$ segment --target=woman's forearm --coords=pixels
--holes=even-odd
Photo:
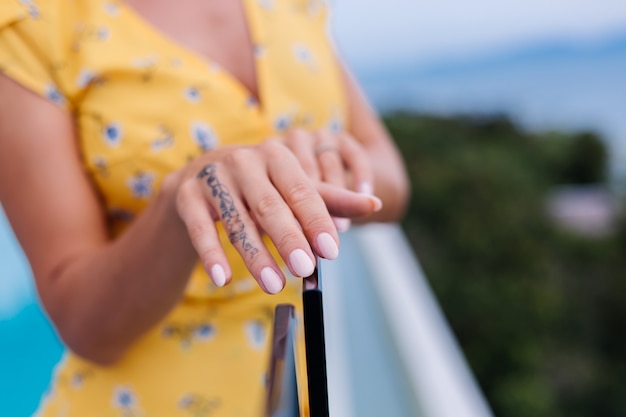
[[[114,362],[134,340],[165,316],[180,299],[197,256],[189,241],[185,227],[176,215],[171,191],[163,190],[160,194],[136,220],[120,238],[109,244],[65,263],[62,268],[55,271],[55,276],[43,281],[46,288],[40,288],[42,300],[63,339],[72,350],[86,359],[103,364]]]

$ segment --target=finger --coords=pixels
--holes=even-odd
[[[363,147],[352,137],[346,133],[342,133],[339,138],[339,152],[350,175],[352,180],[352,187],[355,191],[367,194],[374,194],[373,186],[374,175],[369,156]]]
[[[304,249],[314,262],[310,247],[314,250],[317,255],[329,259],[335,259],[338,255],[338,238],[337,231],[329,214],[324,201],[317,191],[313,183],[304,173],[294,156],[290,154],[282,155],[281,150],[268,144],[264,146],[270,160],[280,160],[281,164],[272,164],[268,166],[269,177],[292,216],[301,226],[301,231],[290,223],[286,235],[274,237],[285,249],[278,248],[287,252],[299,248]],[[276,230],[280,230],[282,225],[287,224],[282,211],[277,211],[275,216],[268,215],[266,221]],[[304,236],[306,240],[302,241],[300,236]],[[305,242],[307,247],[301,248]],[[306,274],[297,274],[301,276],[306,276]]]
[[[343,162],[340,154],[337,139],[329,132],[325,130],[316,131],[316,146],[314,152],[317,158],[317,162],[319,166],[322,181],[339,186],[346,186],[346,180]]]
[[[315,142],[315,138],[313,134],[301,129],[292,129],[285,139],[285,144],[294,154],[307,175],[314,181],[319,181],[322,179],[315,154],[311,150],[311,148]]]
[[[230,190],[240,190],[230,176],[218,172],[217,165],[211,163],[206,169],[203,179],[207,188],[208,199],[219,215],[230,242],[236,249],[242,258],[248,269],[264,291],[271,294],[276,294],[284,288],[285,279],[280,269],[264,244],[262,239],[254,222],[248,214],[247,210],[238,193],[233,192]],[[250,155],[251,151],[247,149],[239,149],[230,154],[232,172],[236,173],[240,170],[249,170],[259,177],[259,172],[253,165],[254,158]]]
[[[246,201],[258,224],[274,243],[281,257],[285,262],[293,275],[303,277],[310,276],[313,272],[315,265],[315,259],[308,242],[293,214],[282,197],[269,180],[263,179],[252,186],[248,185],[249,189],[245,191]],[[250,185],[250,180],[244,182]]]
[[[319,183],[316,188],[320,195],[323,199],[330,214],[337,217],[356,218],[370,215],[382,208],[382,201],[375,195],[359,193],[343,188],[324,183]]]
[[[281,184],[277,185],[271,173],[266,177],[252,178],[249,171],[243,171],[238,178],[245,195],[247,204],[252,214],[260,226],[271,239],[290,270],[294,276],[307,277],[313,273],[315,266],[315,257],[301,226],[294,215],[292,209],[278,190]],[[274,171],[279,171],[279,176],[288,178],[296,184],[299,182],[302,186],[307,188],[312,195],[316,193],[312,182],[303,171],[294,155],[290,153],[287,149],[276,144],[264,144],[267,160],[272,161],[281,160],[280,164],[269,164],[278,168]]]
[[[176,203],[179,216],[185,225],[192,244],[198,255],[203,266],[216,286],[221,287],[230,282],[232,273],[229,263],[221,245],[211,212],[210,208],[206,203],[200,187],[194,182],[187,182],[179,190]]]

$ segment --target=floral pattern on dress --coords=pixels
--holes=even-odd
[[[330,125],[340,129],[345,119],[344,99],[332,57],[332,45],[327,41],[325,21],[315,18],[323,8],[317,0],[251,0],[243,3],[249,19],[261,104],[216,62],[201,59],[160,34],[121,0],[5,0],[16,18],[0,19],[12,24],[0,27],[0,71],[41,96],[68,109],[76,121],[78,150],[103,205],[111,238],[119,236],[156,196],[161,179],[203,153],[220,147],[240,144],[251,145],[296,126],[318,129]],[[229,287],[216,289],[201,266],[194,268],[181,300],[163,319],[162,323],[144,333],[116,365],[104,367],[88,363],[70,351],[61,365],[38,417],[80,417],[97,413],[102,417],[143,417],[164,415],[159,405],[166,403],[184,417],[227,417],[256,413],[256,403],[245,403],[243,394],[260,399],[271,324],[276,300],[299,305],[301,293],[294,290],[296,280],[289,275],[288,287],[278,296],[265,296],[235,252],[226,252],[235,275]],[[148,292],[152,277],[130,277],[145,281]],[[11,33],[3,40],[4,30]]]
[[[265,348],[267,339],[267,329],[265,325],[261,321],[255,320],[250,320],[245,325],[245,333],[250,347],[251,347],[255,350],[261,350]]]
[[[218,144],[218,139],[216,134],[212,127],[208,124],[204,122],[198,121],[194,121],[191,125],[191,135],[194,142],[199,146],[202,151],[206,151],[214,149]]]
[[[178,402],[178,408],[184,410],[187,416],[192,417],[209,417],[215,413],[221,407],[221,400],[217,397],[207,397],[201,394],[193,393],[188,393],[181,397]]]
[[[118,417],[144,417],[144,412],[139,406],[139,400],[134,390],[130,386],[124,385],[118,385],[113,388],[112,402],[112,406],[119,411]]]
[[[156,178],[155,174],[148,172],[139,172],[132,177],[128,179],[127,184],[131,191],[134,198],[139,199],[147,199],[151,197],[154,192],[153,186]]]
[[[217,329],[213,324],[207,321],[196,322],[195,320],[191,322],[174,322],[168,323],[162,327],[161,332],[162,337],[166,339],[172,339],[178,341],[182,349],[188,350],[192,347],[194,343],[207,343],[212,341],[217,335]]]

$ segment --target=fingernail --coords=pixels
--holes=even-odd
[[[305,251],[301,249],[296,249],[290,253],[289,258],[291,266],[293,271],[297,276],[304,277],[308,277],[313,273],[314,269],[314,265],[313,263]]]
[[[283,283],[279,275],[270,267],[264,267],[261,272],[261,279],[267,291],[272,294],[276,294],[280,292],[283,288]]]
[[[373,208],[375,212],[379,211],[382,208],[383,204],[381,199],[373,195],[368,195],[368,197],[372,203],[373,204]]]
[[[339,232],[344,232],[346,231],[350,228],[351,224],[351,220],[347,218],[341,218],[333,217],[332,219],[336,227]]]
[[[226,277],[225,272],[221,265],[217,264],[216,264],[211,267],[211,278],[215,285],[219,287],[223,287],[226,283]]]
[[[335,241],[331,235],[325,232],[319,234],[317,238],[317,246],[320,251],[322,256],[327,259],[336,259],[339,253],[339,249]]]
[[[373,187],[371,183],[367,181],[363,181],[359,184],[357,189],[359,193],[371,195],[373,194]]]

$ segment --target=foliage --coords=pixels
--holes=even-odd
[[[590,239],[556,228],[545,215],[546,194],[556,185],[567,183],[600,183],[606,179],[607,152],[601,138],[590,132],[572,134],[553,132],[532,133],[524,131],[503,116],[445,118],[396,113],[385,119],[405,158],[412,183],[412,196],[408,214],[402,225],[495,414],[500,417],[620,416],[626,413],[626,335],[623,331],[626,327],[626,228],[621,221],[612,236]]]

